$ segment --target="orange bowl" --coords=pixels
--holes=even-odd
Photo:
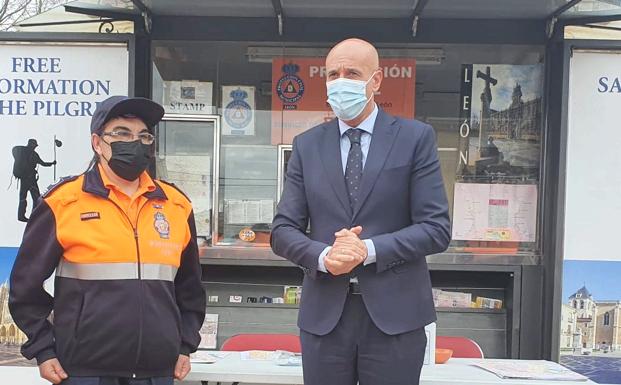
[[[438,364],[442,364],[448,361],[451,357],[453,353],[454,352],[450,349],[435,349],[435,363]]]

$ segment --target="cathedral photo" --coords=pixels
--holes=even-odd
[[[10,314],[8,305],[9,293],[9,285],[7,280],[0,287],[0,366],[5,365],[29,365],[28,361],[21,356],[20,351],[21,345],[27,341],[27,337],[17,326],[14,322]]]
[[[541,138],[542,112],[542,65],[529,65],[473,64],[464,66],[464,70],[471,75],[463,81],[469,82],[469,95],[465,95],[471,103],[469,121],[470,132],[466,145],[469,156],[467,174],[474,175],[477,181],[501,180],[505,182],[531,180],[537,180],[539,176],[539,158]]]

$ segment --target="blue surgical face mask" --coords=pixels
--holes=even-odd
[[[366,86],[373,77],[374,73],[367,81],[355,80],[344,78],[333,80],[326,83],[327,89],[328,102],[331,106],[336,116],[343,121],[349,121],[354,119],[359,116],[371,99],[366,97]]]

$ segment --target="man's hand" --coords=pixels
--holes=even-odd
[[[56,358],[54,358],[46,361],[39,365],[40,376],[44,379],[54,384],[60,384],[64,380],[68,378],[68,376]]]
[[[175,379],[182,381],[187,375],[190,371],[191,367],[190,359],[188,356],[184,355],[179,355],[179,357],[175,367]]]
[[[324,259],[324,263],[326,268],[331,274],[336,275],[347,274],[366,259],[368,251],[364,242],[358,239],[363,227],[358,226],[349,230],[343,229],[335,233],[336,239],[334,244]]]

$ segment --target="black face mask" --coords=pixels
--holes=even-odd
[[[134,181],[146,170],[152,158],[151,151],[151,145],[145,145],[139,140],[131,142],[125,142],[119,141],[110,143],[112,154],[111,158],[108,160],[108,164],[114,173],[120,177],[128,181]]]

